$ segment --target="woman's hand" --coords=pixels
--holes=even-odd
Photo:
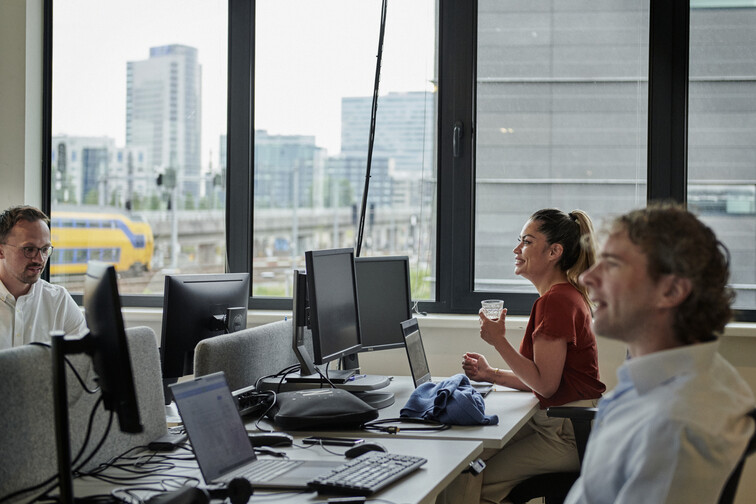
[[[476,381],[491,381],[490,377],[492,373],[492,369],[483,355],[472,352],[467,352],[463,357],[462,368],[467,377]]]
[[[506,328],[505,325],[505,321],[507,310],[506,308],[502,309],[498,319],[493,320],[488,318],[482,308],[479,312],[480,324],[480,337],[495,348],[500,341],[505,339]]]

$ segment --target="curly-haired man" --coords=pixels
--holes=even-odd
[[[754,407],[754,395],[732,366],[717,353],[717,338],[731,317],[732,292],[727,286],[729,271],[727,250],[708,227],[682,207],[666,204],[636,210],[616,218],[610,226],[596,263],[580,276],[594,304],[593,325],[595,334],[625,342],[631,356],[618,370],[618,385],[600,401],[578,482],[572,487],[566,503],[614,503],[717,502],[722,488],[742,454],[754,428],[752,420],[745,415]]]

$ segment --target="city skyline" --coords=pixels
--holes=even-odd
[[[126,62],[144,60],[149,56],[149,48],[177,44],[195,47],[203,70],[202,170],[218,164],[218,140],[226,131],[227,47],[227,0],[134,1],[124,5],[96,0],[72,0],[57,5],[54,14],[54,56],[53,136],[111,136],[119,147],[126,144]],[[257,20],[266,19],[257,29],[256,95],[270,98],[256,101],[256,129],[266,130],[271,134],[315,135],[317,144],[333,155],[340,151],[340,101],[343,96],[372,96],[380,15],[380,1],[364,2],[337,0],[320,3],[277,0],[273,2],[257,2]],[[435,3],[424,0],[403,3],[401,9],[388,7],[381,82],[381,95],[394,91],[433,91]],[[407,51],[407,47],[423,49]],[[281,61],[293,62],[282,66]]]

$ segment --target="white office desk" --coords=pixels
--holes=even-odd
[[[483,449],[480,441],[445,441],[428,442],[428,440],[392,438],[380,441],[390,452],[419,455],[428,459],[427,463],[411,474],[370,497],[399,504],[428,504],[434,502],[438,494],[473,460],[479,456]],[[249,504],[269,502],[284,504],[325,502],[327,498],[314,492],[276,492],[259,490],[253,494]],[[334,446],[326,447],[337,455],[329,453],[319,446],[313,446],[308,449],[293,447],[285,449],[291,458],[302,459],[345,460],[340,454],[347,448]],[[74,480],[74,492],[77,497],[106,493],[116,488],[126,488],[119,485],[106,483],[86,477]],[[146,476],[134,482],[144,487],[159,488],[161,482],[166,482],[170,480],[163,470],[161,476]],[[170,471],[174,474],[192,475],[202,480],[195,461],[184,461],[180,464],[185,468]],[[141,490],[134,493],[146,499],[155,492]],[[111,468],[105,473],[111,475],[124,474],[123,471]],[[301,436],[297,436],[295,443],[301,446]],[[183,450],[176,453],[188,453]],[[117,495],[123,496],[122,492]]]
[[[509,388],[496,386],[485,398],[485,413],[489,415],[496,414],[499,418],[498,425],[462,426],[455,426],[443,431],[402,431],[397,434],[359,430],[315,431],[305,433],[309,435],[356,437],[380,437],[384,439],[390,437],[448,440],[480,440],[485,448],[501,449],[531,417],[538,408],[538,402],[533,393],[517,391]],[[411,377],[394,377],[389,386],[375,392],[394,392],[395,400],[393,405],[379,410],[379,419],[398,418],[401,410],[414,390]],[[254,430],[254,422],[248,422],[247,429]],[[266,425],[273,426],[272,422],[265,422]]]

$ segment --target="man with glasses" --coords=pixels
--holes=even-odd
[[[15,206],[0,213],[0,350],[29,343],[33,341],[50,341],[49,331],[61,330],[72,336],[84,335],[87,329],[83,314],[66,289],[40,279],[47,260],[53,251],[48,217],[41,211],[31,206]]]

